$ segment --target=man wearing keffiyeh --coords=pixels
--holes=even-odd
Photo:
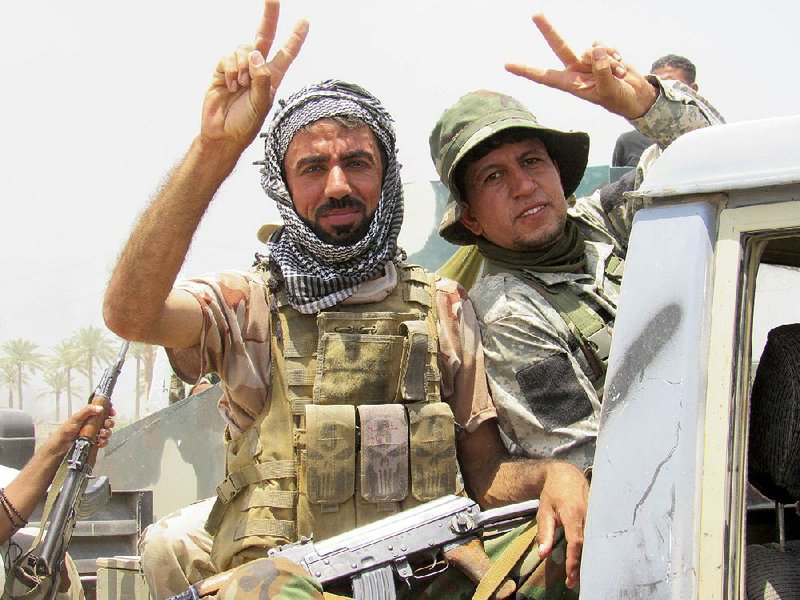
[[[261,186],[274,199],[285,224],[269,244],[270,267],[282,276],[291,304],[302,313],[314,313],[335,305],[353,294],[358,285],[382,273],[387,262],[397,262],[405,256],[396,244],[403,216],[402,188],[395,148],[395,135],[390,116],[375,98],[358,86],[334,80],[309,86],[292,95],[275,115],[266,138],[266,157]],[[345,189],[340,192],[341,197],[326,197],[324,189],[318,198],[322,204],[311,207],[316,214],[300,215],[286,184],[291,180],[298,186],[318,175],[305,173],[311,163],[287,164],[287,152],[298,131],[309,133],[312,128],[326,126],[336,128],[348,137],[358,130],[369,138],[367,145],[374,146],[375,156],[353,156],[348,159],[359,164],[345,164],[343,171],[364,170],[361,162],[370,157],[376,167],[383,163],[383,181],[377,206],[364,206],[372,198],[359,198],[354,190]],[[349,117],[350,129],[342,123],[342,117]]]
[[[212,370],[221,377],[220,411],[227,422],[227,477],[217,489],[219,495],[163,518],[145,533],[142,544],[143,567],[153,598],[166,598],[184,591],[191,583],[265,555],[266,549],[313,534],[315,541],[450,493],[470,493],[484,508],[539,497],[538,536],[519,582],[523,594],[559,598],[577,583],[588,487],[580,470],[560,461],[512,461],[501,442],[486,381],[480,335],[472,306],[461,287],[406,263],[396,241],[404,214],[392,119],[377,99],[357,85],[331,80],[306,87],[281,102],[267,131],[261,186],[276,203],[284,222],[267,240],[267,249],[250,272],[229,271],[175,283],[196,229],[213,196],[264,123],[283,75],[299,52],[308,28],[303,21],[271,61],[265,62],[277,27],[278,0],[268,0],[254,43],[221,60],[204,103],[201,131],[140,219],[122,253],[106,292],[104,315],[108,327],[124,338],[165,346],[175,372],[191,383]],[[456,597],[475,586],[451,568],[433,597]],[[297,578],[271,566],[277,577]],[[491,554],[507,544],[497,543],[486,548]]]

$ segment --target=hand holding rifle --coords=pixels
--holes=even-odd
[[[16,507],[5,493],[1,499],[7,514],[15,527],[23,526],[47,486],[55,477],[59,481],[63,472],[63,485],[58,481],[53,483],[53,488],[46,504],[40,532],[30,550],[22,554],[14,563],[7,579],[4,597],[13,598],[40,587],[46,598],[52,598],[59,589],[68,588],[69,582],[60,580],[65,555],[99,448],[107,445],[113,423],[114,410],[111,404],[111,396],[122,367],[129,343],[124,341],[115,360],[107,369],[87,405],[61,426],[47,443],[41,454],[43,463],[34,463],[33,476],[38,476],[39,486],[38,493],[30,495]],[[101,489],[106,496],[111,492],[105,480]],[[55,473],[61,463],[62,470]],[[14,492],[10,484],[8,492]]]

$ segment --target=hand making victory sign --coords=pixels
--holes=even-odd
[[[179,164],[169,175],[151,204],[147,207],[124,249],[107,288],[104,310],[106,321],[126,339],[150,342],[173,348],[187,348],[199,343],[203,314],[193,297],[185,291],[172,289],[198,226],[219,187],[232,172],[241,155],[258,134],[272,105],[278,86],[300,51],[308,32],[308,23],[303,20],[296,24],[287,42],[267,61],[275,37],[280,9],[279,0],[265,0],[263,14],[252,45],[244,45],[219,61],[204,99],[200,132]]]
[[[609,46],[597,43],[579,59],[566,42],[541,13],[533,16],[534,23],[565,68],[561,70],[548,69],[512,63],[506,64],[505,69],[513,74],[567,93],[601,106],[614,113],[630,119],[638,118],[644,115],[654,103],[658,95],[656,88],[642,75],[622,61],[617,51]]]
[[[302,20],[295,25],[289,38],[268,63],[267,58],[275,38],[280,10],[279,0],[265,0],[264,11],[252,45],[242,45],[233,53],[222,58],[217,66],[203,105],[201,136],[214,141],[230,141],[243,148],[250,144],[260,130],[273,102],[277,90],[285,74],[298,54],[305,40],[309,28],[308,21]]]

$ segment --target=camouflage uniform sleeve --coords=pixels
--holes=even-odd
[[[239,272],[230,271],[181,282],[177,287],[189,291],[200,304],[203,314],[203,322],[200,345],[186,349],[166,349],[174,370],[184,380],[195,384],[206,373],[215,372],[221,377],[223,394],[219,402],[219,407],[234,437],[249,427],[261,411],[267,398],[270,358],[270,325],[269,310],[263,282],[258,278]]]
[[[473,432],[481,423],[496,416],[496,412],[489,393],[486,378],[483,349],[480,336],[480,331],[472,304],[463,288],[450,279],[439,279],[437,283],[436,303],[438,314],[439,352],[439,361],[442,377],[441,388],[443,400],[449,403],[459,425],[469,432]]]
[[[591,465],[599,418],[600,404],[594,388],[570,349],[569,332],[563,320],[544,298],[526,284],[507,274],[500,274],[483,278],[471,291],[481,325],[490,390],[498,415],[498,421],[505,442],[510,452],[534,458],[556,458],[568,460],[580,468]]]
[[[665,148],[681,135],[700,128],[724,123],[722,116],[707,99],[679,81],[664,81],[648,74],[647,79],[661,90],[655,103],[644,116],[629,121],[639,132],[655,140],[659,148]]]
[[[612,245],[618,255],[624,257],[627,250],[627,244],[632,226],[633,217],[638,206],[634,207],[631,200],[624,196],[625,192],[635,189],[636,171],[631,171],[624,175],[617,181],[609,184],[596,191],[592,195],[578,200],[574,206],[569,209],[569,215],[576,219],[583,234],[589,240]]]
[[[655,140],[656,144],[648,148],[643,152],[636,169],[625,175],[615,182],[605,186],[588,197],[579,199],[570,212],[579,219],[583,233],[591,240],[613,244],[618,254],[624,256],[635,213],[643,206],[643,200],[626,197],[625,192],[637,189],[641,184],[647,172],[660,156],[662,150],[683,134],[705,127],[724,123],[722,116],[704,97],[679,81],[663,81],[649,74],[647,79],[659,87],[660,93],[655,103],[645,115],[629,122],[641,133]]]

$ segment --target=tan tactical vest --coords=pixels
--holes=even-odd
[[[464,493],[456,458],[454,417],[448,404],[441,402],[434,276],[415,266],[398,267],[400,282],[384,301],[368,304],[340,305],[314,315],[304,315],[293,309],[278,292],[271,322],[271,384],[267,403],[252,427],[237,440],[227,442],[227,477],[218,488],[218,500],[205,528],[215,535],[211,558],[218,569],[224,570],[265,554],[265,549],[313,535],[317,541],[450,493]]]

